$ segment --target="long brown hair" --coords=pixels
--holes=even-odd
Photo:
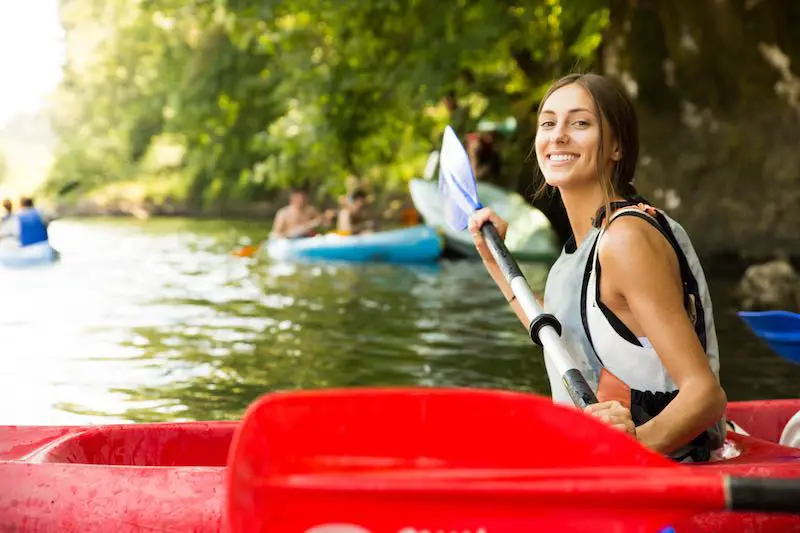
[[[553,83],[539,103],[537,115],[541,114],[542,108],[547,99],[557,90],[568,85],[575,84],[585,89],[592,99],[599,118],[600,136],[597,161],[597,174],[603,190],[605,213],[611,214],[611,199],[615,196],[631,197],[637,194],[633,182],[639,154],[638,119],[632,101],[620,83],[611,78],[591,73],[574,73],[565,76]],[[611,129],[612,136],[618,141],[621,154],[620,160],[615,163],[610,179],[606,175],[603,168],[606,148],[605,144],[604,127],[606,122]],[[540,196],[549,189],[537,163],[536,173],[541,183],[534,196]],[[530,152],[535,154],[535,141]]]

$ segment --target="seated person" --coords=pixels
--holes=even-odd
[[[4,208],[5,212],[1,218],[0,216],[0,223],[4,222],[10,218],[13,214],[13,205],[10,199],[7,198],[2,201],[2,207]]]
[[[12,238],[17,239],[20,246],[27,246],[49,241],[48,228],[49,221],[34,206],[33,198],[23,197],[20,201],[20,210],[14,215],[3,222],[0,231],[0,238]]]
[[[346,204],[340,209],[337,220],[337,232],[344,235],[353,235],[374,232],[374,223],[367,211],[366,202],[367,194],[362,190],[357,188],[349,197]]]
[[[293,187],[290,193],[289,204],[278,211],[275,217],[271,233],[271,237],[284,238],[295,238],[310,237],[316,234],[316,229],[324,222],[324,218],[319,211],[308,203],[308,193],[303,187]]]
[[[502,163],[501,158],[495,143],[495,136],[491,133],[483,133],[479,136],[473,134],[469,137],[468,146],[468,153],[476,180],[481,180],[499,184],[502,177]]]

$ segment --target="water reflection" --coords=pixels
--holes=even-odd
[[[157,298],[148,305],[182,310],[182,322],[135,327],[122,346],[137,353],[135,359],[161,371],[165,379],[158,384],[113,390],[128,397],[126,410],[118,415],[133,421],[236,418],[253,399],[267,391],[282,389],[374,385],[448,385],[504,387],[544,390],[542,362],[501,298],[475,263],[444,263],[438,267],[274,265],[259,259],[249,263],[246,276],[230,276],[217,291],[202,283],[183,288],[194,296]],[[533,266],[531,279],[539,285],[547,270]]]
[[[178,220],[142,222],[124,220],[62,221],[54,223],[53,241],[62,252],[62,263],[53,269],[25,272],[0,271],[0,329],[3,335],[3,370],[0,374],[0,424],[85,423],[237,418],[253,399],[268,391],[281,389],[376,385],[442,385],[491,387],[549,392],[542,359],[479,262],[443,262],[434,267],[273,264],[266,260],[233,257],[229,252],[248,240],[256,240],[265,232],[261,224]],[[723,383],[731,399],[797,397],[800,369],[783,362],[751,335],[735,316],[729,281],[711,280],[722,353]],[[534,289],[542,288],[547,268],[525,264],[525,272]]]

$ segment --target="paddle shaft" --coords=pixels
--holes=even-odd
[[[468,468],[379,470],[357,472],[291,475],[277,481],[296,488],[307,486],[326,486],[332,491],[346,490],[358,487],[367,487],[374,492],[383,489],[400,491],[431,492],[450,490],[495,493],[513,489],[519,494],[559,497],[568,503],[575,497],[604,499],[609,497],[615,502],[631,502],[652,498],[654,504],[663,505],[667,502],[679,507],[690,501],[697,511],[722,511],[800,514],[800,480],[788,478],[754,478],[692,472],[688,474],[684,468],[676,467],[649,468],[641,465],[627,467],[539,469]]]
[[[727,508],[733,511],[759,511],[800,513],[800,479],[731,477],[725,477]]]
[[[555,316],[545,313],[534,296],[518,264],[504,244],[493,224],[487,221],[480,229],[487,246],[529,321],[529,333],[533,342],[546,349],[546,354],[555,365],[569,394],[576,406],[583,408],[591,404],[597,403],[597,398],[586,380],[572,360],[571,356],[561,341],[561,324]]]

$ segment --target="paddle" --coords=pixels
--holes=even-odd
[[[291,239],[298,239],[308,237],[308,233],[318,226],[320,223],[320,219],[315,218],[290,230],[284,238]],[[263,241],[257,245],[247,245],[231,253],[234,255],[242,257],[253,257],[267,241]]]
[[[257,400],[248,409],[232,441],[228,461],[225,519],[231,533],[262,531],[367,532],[429,530],[505,533],[524,531],[654,532],[702,512],[721,510],[798,510],[800,487],[796,480],[731,478],[712,466],[682,466],[641,446],[637,441],[576,409],[554,404],[549,398],[519,392],[449,388],[364,388],[271,393]],[[800,476],[800,454],[783,449],[782,475]],[[761,516],[757,520],[774,519],[775,530],[790,530],[800,524],[800,516]],[[709,519],[719,532],[742,517],[717,515]],[[350,529],[312,529],[327,524],[349,524]]]
[[[583,407],[597,402],[597,398],[561,340],[561,324],[553,315],[545,313],[537,301],[517,263],[504,244],[492,223],[485,223],[480,229],[490,251],[530,322],[528,329],[533,343],[546,348],[546,355],[555,365],[569,394],[576,406]],[[478,199],[476,183],[467,153],[452,128],[448,126],[444,132],[441,153],[439,187],[445,202],[445,214],[448,225],[455,231],[462,231],[467,228],[470,215],[483,207]]]
[[[780,356],[791,363],[800,364],[800,313],[782,310],[768,310],[766,311],[739,311],[738,315],[758,337]]]
[[[257,245],[247,245],[239,249],[232,252],[232,255],[243,257],[253,257],[257,252],[260,248],[261,244]]]

